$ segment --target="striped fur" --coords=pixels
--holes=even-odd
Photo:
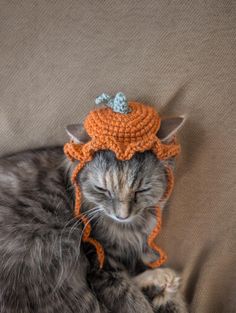
[[[86,313],[124,312],[148,313],[159,312],[153,301],[148,299],[134,280],[137,275],[144,270],[142,265],[147,255],[152,258],[151,251],[147,251],[145,239],[154,222],[153,209],[165,189],[166,181],[162,164],[149,152],[138,154],[130,161],[117,161],[112,152],[105,151],[97,153],[93,161],[87,164],[79,176],[84,198],[82,209],[91,221],[94,237],[101,241],[106,251],[106,261],[104,270],[98,271],[96,267],[96,259],[92,247],[81,244],[82,225],[81,221],[73,217],[74,197],[74,189],[70,182],[70,175],[74,165],[65,160],[61,147],[50,148],[24,152],[0,159],[0,313],[54,313],[59,312],[68,313],[77,312]],[[176,306],[172,312],[186,312],[182,310],[176,311]],[[168,311],[169,309],[174,304],[168,304]],[[126,220],[118,219],[126,216]]]

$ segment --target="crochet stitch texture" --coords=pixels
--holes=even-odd
[[[91,231],[91,226],[84,214],[81,214],[81,200],[82,196],[78,182],[77,176],[86,163],[92,160],[95,152],[101,150],[109,150],[113,151],[119,160],[130,160],[135,153],[149,150],[153,152],[159,160],[165,160],[179,154],[180,150],[180,146],[174,142],[167,144],[162,143],[156,135],[161,124],[161,118],[154,108],[137,102],[128,102],[129,111],[123,112],[114,112],[112,107],[100,107],[90,112],[87,116],[84,122],[84,127],[91,139],[86,143],[76,143],[72,141],[64,145],[64,151],[67,157],[72,161],[79,161],[72,175],[72,182],[75,186],[75,208],[74,212],[76,217],[81,219],[85,226],[82,240],[91,244],[95,247],[97,253],[100,269],[104,266],[105,254],[102,245],[96,240],[90,237]],[[154,262],[148,264],[151,268],[158,267],[166,261],[166,254],[156,245],[155,240],[161,229],[161,211],[159,202],[156,208],[156,225],[147,239],[147,243],[153,250],[159,254],[159,259]],[[166,165],[167,187],[165,192],[160,201],[164,201],[170,196],[174,183],[174,178],[171,168]]]

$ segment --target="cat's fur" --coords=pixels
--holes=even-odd
[[[179,290],[179,279],[173,271],[164,268],[148,271],[143,264],[155,257],[146,245],[147,236],[155,224],[154,208],[166,188],[166,178],[163,164],[150,152],[138,153],[130,161],[117,161],[113,153],[108,151],[97,152],[93,160],[81,171],[79,178],[84,198],[82,209],[91,220],[93,232],[92,236],[101,242],[106,252],[105,267],[98,271],[96,255],[92,246],[81,243],[82,226],[81,221],[73,217],[74,201],[74,189],[70,182],[70,176],[74,166],[66,161],[61,146],[25,152],[0,159],[0,313],[7,313],[84,313],[115,312],[120,313],[187,312]]]

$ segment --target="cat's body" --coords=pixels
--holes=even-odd
[[[68,240],[70,227],[66,227],[66,223],[72,218],[73,204],[71,193],[68,189],[68,184],[64,170],[61,166],[63,159],[62,148],[56,149],[39,150],[34,152],[27,152],[17,155],[8,157],[0,160],[0,253],[1,257],[0,274],[0,312],[7,313],[50,312],[78,312],[78,301],[86,291],[86,262],[77,260],[83,255],[80,246],[81,229],[74,231]],[[89,300],[90,295],[84,303],[88,313],[95,311],[93,299]]]
[[[104,213],[103,205],[107,207],[110,200],[116,208],[121,203],[133,219],[132,214],[127,206],[127,196],[131,202],[139,203],[139,198],[131,199],[125,186],[134,186],[137,179],[137,172],[149,173],[152,162],[159,162],[148,152],[122,164],[116,161],[111,152],[99,152],[94,161],[81,173],[80,180],[85,198],[82,209],[87,212],[92,224],[93,236],[101,242],[106,252],[105,267],[98,272],[96,254],[91,246],[81,244],[82,223],[73,216],[74,200],[74,190],[69,178],[73,169],[66,160],[61,147],[57,147],[26,152],[0,159],[0,313],[52,313],[61,312],[66,313],[81,312],[96,313],[115,312],[120,313],[187,312],[178,290],[178,279],[174,272],[163,269],[153,270],[152,281],[150,281],[150,271],[144,276],[137,276],[145,269],[143,265],[149,252],[145,242],[156,220],[151,208],[144,211],[134,224],[114,221]],[[123,188],[124,199],[117,199],[111,195],[104,196],[104,187],[94,193],[87,181],[89,179],[99,182],[99,170],[103,170],[110,175],[107,181],[115,184],[106,188]],[[161,173],[163,166],[160,162],[159,166],[160,178],[158,182],[153,181],[149,182],[156,187],[156,193],[144,195],[136,195],[143,201],[158,200],[166,184],[165,178]],[[101,203],[102,209],[95,211],[93,203]],[[120,171],[124,174],[118,177],[113,171]],[[153,292],[153,285],[157,296],[150,296]],[[91,199],[95,193],[98,199]],[[150,164],[149,170],[145,163]]]

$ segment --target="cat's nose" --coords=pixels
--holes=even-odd
[[[115,216],[117,217],[117,218],[121,220],[125,220],[129,218],[130,214],[125,214],[119,215],[121,214]]]
[[[124,208],[121,209],[116,211],[116,217],[121,220],[125,220],[129,218],[130,216],[130,212],[128,208],[124,209]]]
[[[116,218],[120,220],[125,220],[129,218],[131,213],[131,207],[129,202],[127,201],[120,201],[117,203],[116,204],[115,208],[116,206],[115,212]]]

